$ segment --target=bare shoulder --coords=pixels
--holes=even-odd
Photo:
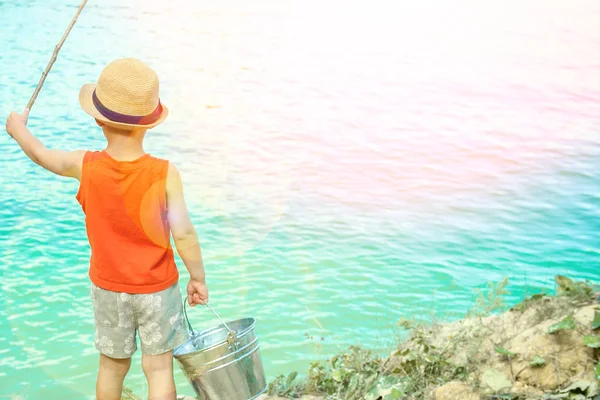
[[[89,151],[85,150],[75,150],[73,151],[66,152],[66,157],[65,174],[63,175],[69,176],[81,180],[84,159],[87,152]]]
[[[169,162],[167,177],[168,182],[169,181],[180,181],[181,177],[179,169],[171,162]]]
[[[88,151],[86,150],[75,150],[70,152],[70,158],[75,161],[78,161],[80,165],[82,163],[85,156]]]
[[[166,185],[167,194],[174,194],[178,193],[182,191],[182,182],[180,173],[179,169],[172,163],[170,161],[167,174]]]

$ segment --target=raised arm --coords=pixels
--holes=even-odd
[[[184,198],[182,181],[179,171],[174,165],[170,164],[168,172],[166,185],[168,218],[176,248],[186,267],[190,275],[190,281],[187,287],[188,299],[188,303],[193,306],[197,304],[203,304],[208,302],[208,291],[206,286],[204,269],[199,241],[194,227],[190,218]]]
[[[80,150],[76,151],[72,151],[52,150],[47,148],[31,133],[27,127],[27,121],[29,110],[26,109],[23,114],[11,113],[6,122],[6,131],[11,137],[15,139],[25,153],[32,161],[46,169],[58,175],[80,179],[81,175],[82,162],[85,151]]]

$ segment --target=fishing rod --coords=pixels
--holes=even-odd
[[[86,4],[88,0],[83,0],[78,9],[71,22],[60,41],[55,48],[49,63],[43,73],[34,92],[27,105],[27,109],[31,110],[32,107],[45,81],[47,76],[56,60],[59,52],[66,39],[76,22],[82,10]]]

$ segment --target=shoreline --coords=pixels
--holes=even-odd
[[[409,332],[409,337],[386,357],[378,357],[369,351],[354,346],[328,360],[311,364],[306,379],[298,380],[295,373],[285,376],[281,376],[269,383],[269,394],[260,396],[259,400],[276,400],[290,398],[309,400],[540,400],[552,399],[595,400],[600,399],[600,297],[599,287],[587,282],[576,282],[564,276],[556,276],[557,295],[535,294],[499,314],[495,312],[507,306],[502,302],[507,280],[490,286],[488,293],[482,293],[466,317],[453,322],[426,324],[401,319],[398,324]]]
[[[402,319],[398,323],[408,334],[388,356],[381,357],[369,350],[354,346],[326,360],[311,363],[306,378],[299,379],[296,372],[280,376],[268,383],[267,393],[259,396],[257,400],[488,400],[600,400],[600,287],[589,282],[577,282],[563,276],[556,276],[557,293],[553,295],[543,293],[535,294],[508,308],[503,301],[507,279],[496,284],[490,283],[488,293],[479,292],[479,297],[465,318],[450,322],[425,323]],[[189,396],[178,396],[178,400],[196,400]],[[133,395],[122,399],[139,399]]]

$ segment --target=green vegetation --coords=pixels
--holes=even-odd
[[[557,295],[570,297],[576,301],[581,302],[587,302],[593,299],[593,286],[590,281],[576,282],[567,277],[559,275],[555,277],[555,281],[557,285]]]
[[[573,318],[573,315],[570,315],[558,323],[554,324],[548,328],[548,333],[551,334],[558,333],[556,332],[567,330],[572,330],[576,328],[576,324]]]
[[[559,393],[550,395],[543,400],[561,399],[580,400],[592,399],[596,400],[600,396],[597,396],[598,392],[598,388],[596,383],[581,380],[573,383],[564,389],[560,390]]]
[[[304,383],[296,385],[296,389],[290,390],[290,378],[282,375],[275,379],[269,386],[268,394],[273,395],[284,396],[292,398],[299,397],[301,393],[297,388],[303,388],[305,392],[318,393],[328,399],[357,400],[361,399],[370,400],[400,400],[412,387],[406,379],[383,373],[385,369],[384,360],[378,357],[371,352],[357,347],[351,347],[347,352],[341,353],[325,363],[314,363],[310,366],[308,377]]]
[[[530,362],[530,366],[535,367],[542,367],[542,366],[546,365],[546,361],[544,357],[539,356],[535,356]]]
[[[511,310],[512,311],[524,312],[532,306],[537,304],[538,302],[546,297],[546,293],[542,293],[540,294],[535,294],[527,298],[520,303],[512,307]]]
[[[585,346],[592,348],[600,348],[600,338],[599,336],[591,335],[587,335],[583,337],[583,342]]]
[[[303,382],[296,382],[297,372],[291,372],[288,376],[280,375],[273,381],[268,385],[268,393],[290,398],[296,398],[300,396],[306,389],[306,384]]]
[[[595,330],[599,328],[600,328],[600,311],[596,310],[595,309],[594,321],[593,319],[592,325],[592,329]]]
[[[508,278],[505,277],[503,280],[497,283],[491,282],[488,283],[489,288],[485,295],[482,290],[476,288],[477,297],[474,305],[467,315],[467,317],[472,316],[478,316],[480,317],[487,316],[505,307],[504,296],[511,293],[506,290],[508,283]]]
[[[498,354],[505,356],[508,358],[516,356],[517,354],[510,351],[502,347],[496,347],[495,350]]]

